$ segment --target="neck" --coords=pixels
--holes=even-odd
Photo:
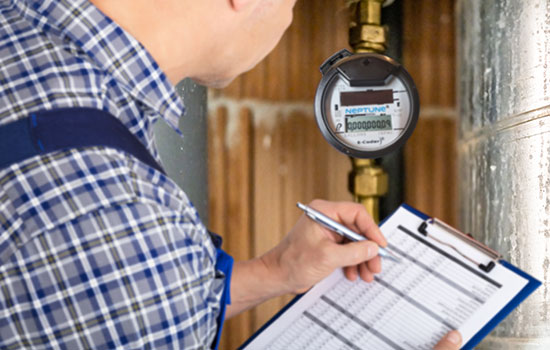
[[[142,44],[153,57],[170,81],[174,85],[184,78],[198,76],[203,68],[205,59],[204,53],[209,41],[209,34],[203,24],[199,23],[197,19],[205,17],[196,13],[203,8],[199,6],[186,6],[186,1],[117,0],[91,0],[100,10],[128,32]]]

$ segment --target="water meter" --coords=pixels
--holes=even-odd
[[[419,112],[419,98],[415,84],[408,72],[398,63],[387,56],[371,53],[353,54],[347,50],[342,50],[331,57],[321,66],[322,78],[315,95],[315,115],[317,123],[324,137],[331,145],[344,154],[357,158],[377,158],[389,154],[402,146],[411,135],[417,123]]]

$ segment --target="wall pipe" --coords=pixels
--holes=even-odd
[[[479,349],[550,349],[550,103],[550,0],[459,0],[457,6],[459,122],[460,214],[461,228],[502,253],[507,260],[542,280],[543,285],[503,322],[496,329],[479,347]]]

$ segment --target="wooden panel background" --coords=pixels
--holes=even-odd
[[[224,236],[224,247],[238,260],[247,259],[261,254],[277,244],[301,214],[294,205],[298,201],[307,202],[315,198],[335,200],[351,200],[347,185],[350,160],[329,146],[322,137],[313,118],[313,99],[320,76],[318,68],[323,61],[338,49],[347,47],[348,15],[344,0],[299,0],[296,6],[294,21],[278,46],[261,64],[223,90],[209,91],[209,149],[210,229]],[[417,83],[421,100],[421,119],[405,150],[406,178],[406,203],[456,225],[455,86],[453,0],[403,0],[404,63]],[[222,349],[235,349],[292,297],[286,296],[266,303],[227,322],[224,329]]]

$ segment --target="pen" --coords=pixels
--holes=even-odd
[[[299,202],[297,204],[298,208],[302,209],[309,218],[325,227],[330,230],[336,233],[353,241],[360,241],[365,240],[367,238],[353,231],[341,224],[337,222],[320,212]],[[388,258],[396,262],[400,262],[400,259],[383,247],[379,247],[379,255],[383,257]]]

